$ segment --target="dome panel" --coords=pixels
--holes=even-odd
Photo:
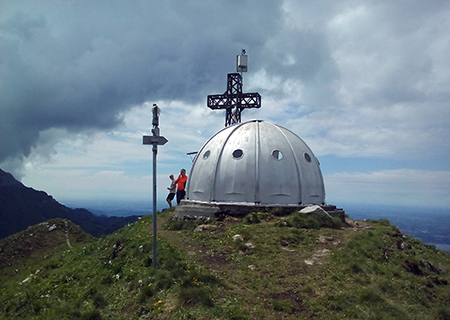
[[[228,132],[220,131],[209,140],[202,148],[194,159],[194,164],[189,175],[188,184],[190,192],[190,198],[192,199],[204,201],[210,201],[213,186],[215,179],[215,173],[218,160],[222,149],[228,137]],[[192,175],[198,178],[191,179]]]
[[[207,141],[195,158],[189,176],[187,190],[187,200],[211,202],[239,202],[269,204],[320,204],[324,203],[325,194],[323,180],[318,161],[308,146],[296,135],[283,127],[259,120],[234,125],[223,129]]]
[[[282,131],[277,127],[267,122],[261,122],[259,126],[260,130],[259,149],[259,184],[261,185],[259,201],[262,203],[271,203],[288,204],[293,203],[294,199],[300,198],[300,190],[301,186],[296,176],[298,176],[297,172],[296,163],[291,146]],[[274,158],[272,154],[274,150],[279,150],[284,156],[279,160]]]
[[[255,158],[255,136],[256,138],[255,126],[232,126],[232,130],[226,143],[223,147],[222,152],[217,165],[216,172],[216,177],[213,189],[213,201],[238,202],[255,202],[255,197],[254,192],[248,192],[248,190],[254,190],[256,181]],[[242,153],[240,157],[235,157],[236,153]]]
[[[324,200],[320,201],[324,197],[325,191],[324,192],[323,178],[321,172],[319,163],[312,151],[302,139],[289,130],[285,129],[286,138],[292,143],[292,148],[295,152],[295,156],[298,161],[299,174],[303,185],[309,188],[302,188],[302,192],[301,197],[304,204],[315,204],[324,202]],[[317,182],[321,180],[321,184]]]

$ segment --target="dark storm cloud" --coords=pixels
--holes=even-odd
[[[266,40],[278,27],[280,16],[279,3],[272,1],[249,1],[217,1],[211,2],[167,1],[69,1],[59,2],[33,1],[15,2],[3,2],[0,24],[0,72],[1,76],[0,106],[2,115],[0,119],[0,163],[6,159],[27,156],[38,140],[39,133],[51,128],[61,128],[71,131],[111,128],[121,122],[120,114],[132,106],[148,100],[154,101],[162,99],[195,102],[203,100],[207,92],[215,92],[214,83],[223,82],[223,74],[234,70],[233,58],[243,47],[256,49],[264,45]]]
[[[362,134],[369,127],[383,128],[397,138],[380,139],[381,148],[393,149],[391,141],[398,140],[410,150],[417,150],[417,137],[422,132],[438,132],[429,143],[448,155],[450,145],[445,137],[449,131],[448,102],[450,83],[448,53],[450,46],[449,26],[450,3],[443,1],[426,2],[413,0],[406,2],[380,1],[297,1],[293,0],[213,1],[25,1],[3,1],[0,6],[0,163],[14,158],[19,163],[39,143],[45,143],[42,153],[51,151],[51,143],[58,140],[56,134],[108,129],[122,123],[121,115],[131,107],[146,101],[177,100],[190,105],[205,103],[206,94],[225,92],[226,74],[235,70],[234,56],[243,48],[247,49],[250,61],[249,76],[261,75],[252,83],[267,101],[283,101],[294,106],[306,106],[309,114],[317,111],[321,118],[336,115],[335,123],[354,118],[347,126],[316,128],[310,130],[312,136],[319,136],[329,142],[343,134],[350,142],[349,152],[360,152],[358,145],[373,145],[373,139]],[[293,117],[295,112],[277,114],[280,119],[296,121],[307,115]]]

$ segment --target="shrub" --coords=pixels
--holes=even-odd
[[[205,223],[201,220],[195,220],[197,219],[190,220],[186,220],[170,219],[164,224],[164,228],[167,230],[179,231],[182,230],[194,230],[198,225]]]
[[[243,241],[236,241],[232,243],[232,248],[236,251],[240,251],[244,252],[248,251],[249,248],[245,245]]]
[[[244,223],[249,224],[256,224],[261,222],[259,218],[257,213],[253,212],[251,213],[249,213],[246,217],[245,215],[244,220],[243,218]]]
[[[436,313],[437,313],[437,318],[435,319],[444,320],[449,320],[450,318],[450,307],[446,306],[443,306],[439,308]]]
[[[102,317],[99,311],[97,310],[92,310],[94,311],[90,311],[83,314],[81,319],[84,320],[102,320]]]
[[[296,228],[315,229],[320,229],[321,224],[318,216],[313,214],[309,215],[304,215],[297,212],[297,213],[293,214],[287,219],[289,224]]]
[[[363,271],[363,269],[361,263],[359,261],[355,261],[351,263],[350,268],[350,272],[353,273],[359,273]]]
[[[148,298],[153,297],[155,294],[155,286],[151,285],[146,285],[148,286],[144,286],[141,291],[139,296],[139,300],[141,303],[145,302]]]
[[[340,311],[345,310],[349,308],[353,308],[354,305],[356,301],[355,302],[355,297],[353,292],[344,291],[334,295],[328,296],[329,304],[329,308],[332,310],[336,311]]]
[[[94,294],[92,298],[94,306],[98,308],[103,308],[107,305],[107,301],[106,300],[102,294],[97,292],[97,293]]]
[[[383,302],[383,298],[379,295],[378,291],[372,288],[364,288],[361,293],[360,295],[360,299],[362,302],[366,302],[371,304]]]
[[[342,220],[338,217],[332,217],[331,219],[327,218],[321,218],[321,226],[324,227],[336,229],[342,228],[343,224]]]
[[[290,301],[285,299],[283,299],[277,300],[275,299],[271,301],[272,308],[277,311],[286,312],[290,312],[291,308],[292,310],[292,305]]]
[[[257,215],[260,220],[270,220],[272,218],[272,214],[271,216],[268,212],[264,212],[265,211],[261,212],[257,212]]]
[[[275,207],[271,209],[270,212],[272,214],[279,217],[291,215],[296,209],[295,208],[279,207]]]
[[[157,289],[162,290],[169,289],[174,283],[174,281],[177,280],[170,277],[170,273],[168,270],[160,269],[161,270],[157,270],[155,277],[155,285]]]
[[[200,305],[208,307],[213,307],[213,302],[208,293],[206,289],[202,287],[180,287],[180,292],[178,296],[181,303],[185,305]]]
[[[383,226],[390,226],[390,221],[386,219],[379,219],[378,221],[374,221],[377,223]]]

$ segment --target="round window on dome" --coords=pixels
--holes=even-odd
[[[283,159],[283,155],[281,151],[279,150],[273,150],[272,153],[273,158],[275,158],[277,160],[281,160]]]
[[[243,151],[240,149],[236,149],[232,154],[234,159],[238,159],[242,158],[243,154]]]
[[[209,156],[210,154],[210,150],[208,150],[204,153],[203,158],[204,159],[206,160]]]
[[[305,158],[307,162],[311,162],[311,158],[309,154],[305,152],[304,154],[304,158]]]

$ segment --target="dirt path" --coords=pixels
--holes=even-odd
[[[68,227],[68,221],[66,220],[64,220],[65,224],[65,229],[64,229],[66,240],[66,242],[70,249],[71,248],[72,250],[72,246],[69,239],[68,229],[69,225]]]

